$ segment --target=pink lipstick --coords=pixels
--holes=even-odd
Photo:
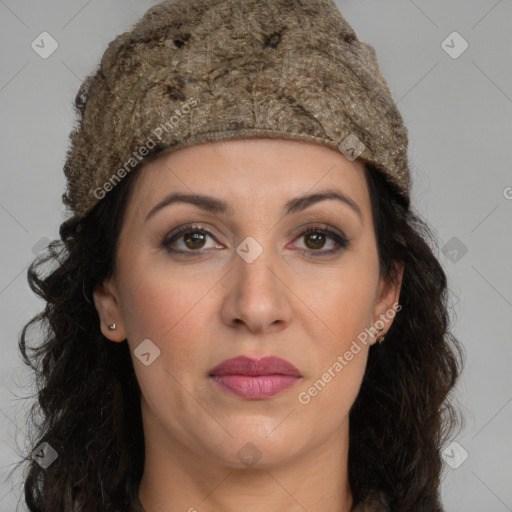
[[[260,400],[273,396],[295,385],[302,377],[298,369],[286,360],[273,356],[257,359],[245,356],[240,356],[224,361],[210,371],[209,376],[215,384],[225,391],[232,393],[247,399]]]

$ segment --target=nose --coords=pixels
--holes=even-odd
[[[234,327],[243,325],[247,329],[253,333],[260,333],[270,329],[277,330],[285,329],[291,320],[292,309],[290,301],[293,294],[290,287],[289,276],[284,267],[278,264],[277,257],[269,250],[264,250],[254,259],[236,254],[231,271],[225,276],[225,294],[222,306],[221,316],[226,325]]]

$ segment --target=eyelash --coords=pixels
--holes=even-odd
[[[316,226],[303,229],[297,236],[297,239],[305,235],[314,234],[321,234],[326,235],[330,238],[337,244],[336,248],[327,251],[317,250],[298,250],[302,253],[312,253],[321,257],[327,255],[331,255],[347,248],[350,244],[351,240],[331,230],[326,225],[322,228]],[[199,232],[207,235],[215,239],[212,233],[205,229],[197,225],[186,225],[178,229],[165,238],[162,244],[167,250],[173,254],[181,254],[200,255],[205,252],[191,250],[185,251],[178,251],[170,248],[171,243],[172,243],[181,237],[180,236],[186,233],[192,233]]]

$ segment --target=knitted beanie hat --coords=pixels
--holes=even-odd
[[[292,139],[317,143],[341,152],[348,158],[370,164],[382,172],[408,208],[410,200],[410,181],[407,157],[407,131],[385,80],[380,72],[373,47],[359,40],[332,0],[168,0],[150,8],[138,22],[110,43],[96,72],[85,79],[74,101],[80,121],[71,133],[64,171],[68,183],[62,201],[74,215],[83,217],[126,176],[156,154],[211,141],[258,137]]]

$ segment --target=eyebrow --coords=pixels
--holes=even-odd
[[[150,210],[146,217],[145,223],[154,215],[165,207],[177,203],[184,203],[193,205],[202,210],[208,213],[222,215],[233,215],[232,209],[227,203],[217,198],[211,196],[196,194],[187,194],[177,192],[169,194],[165,197]],[[302,195],[287,201],[283,208],[283,215],[288,215],[302,211],[319,202],[326,200],[337,200],[349,206],[362,220],[362,213],[357,203],[352,199],[346,195],[334,189],[325,189],[315,193]]]

